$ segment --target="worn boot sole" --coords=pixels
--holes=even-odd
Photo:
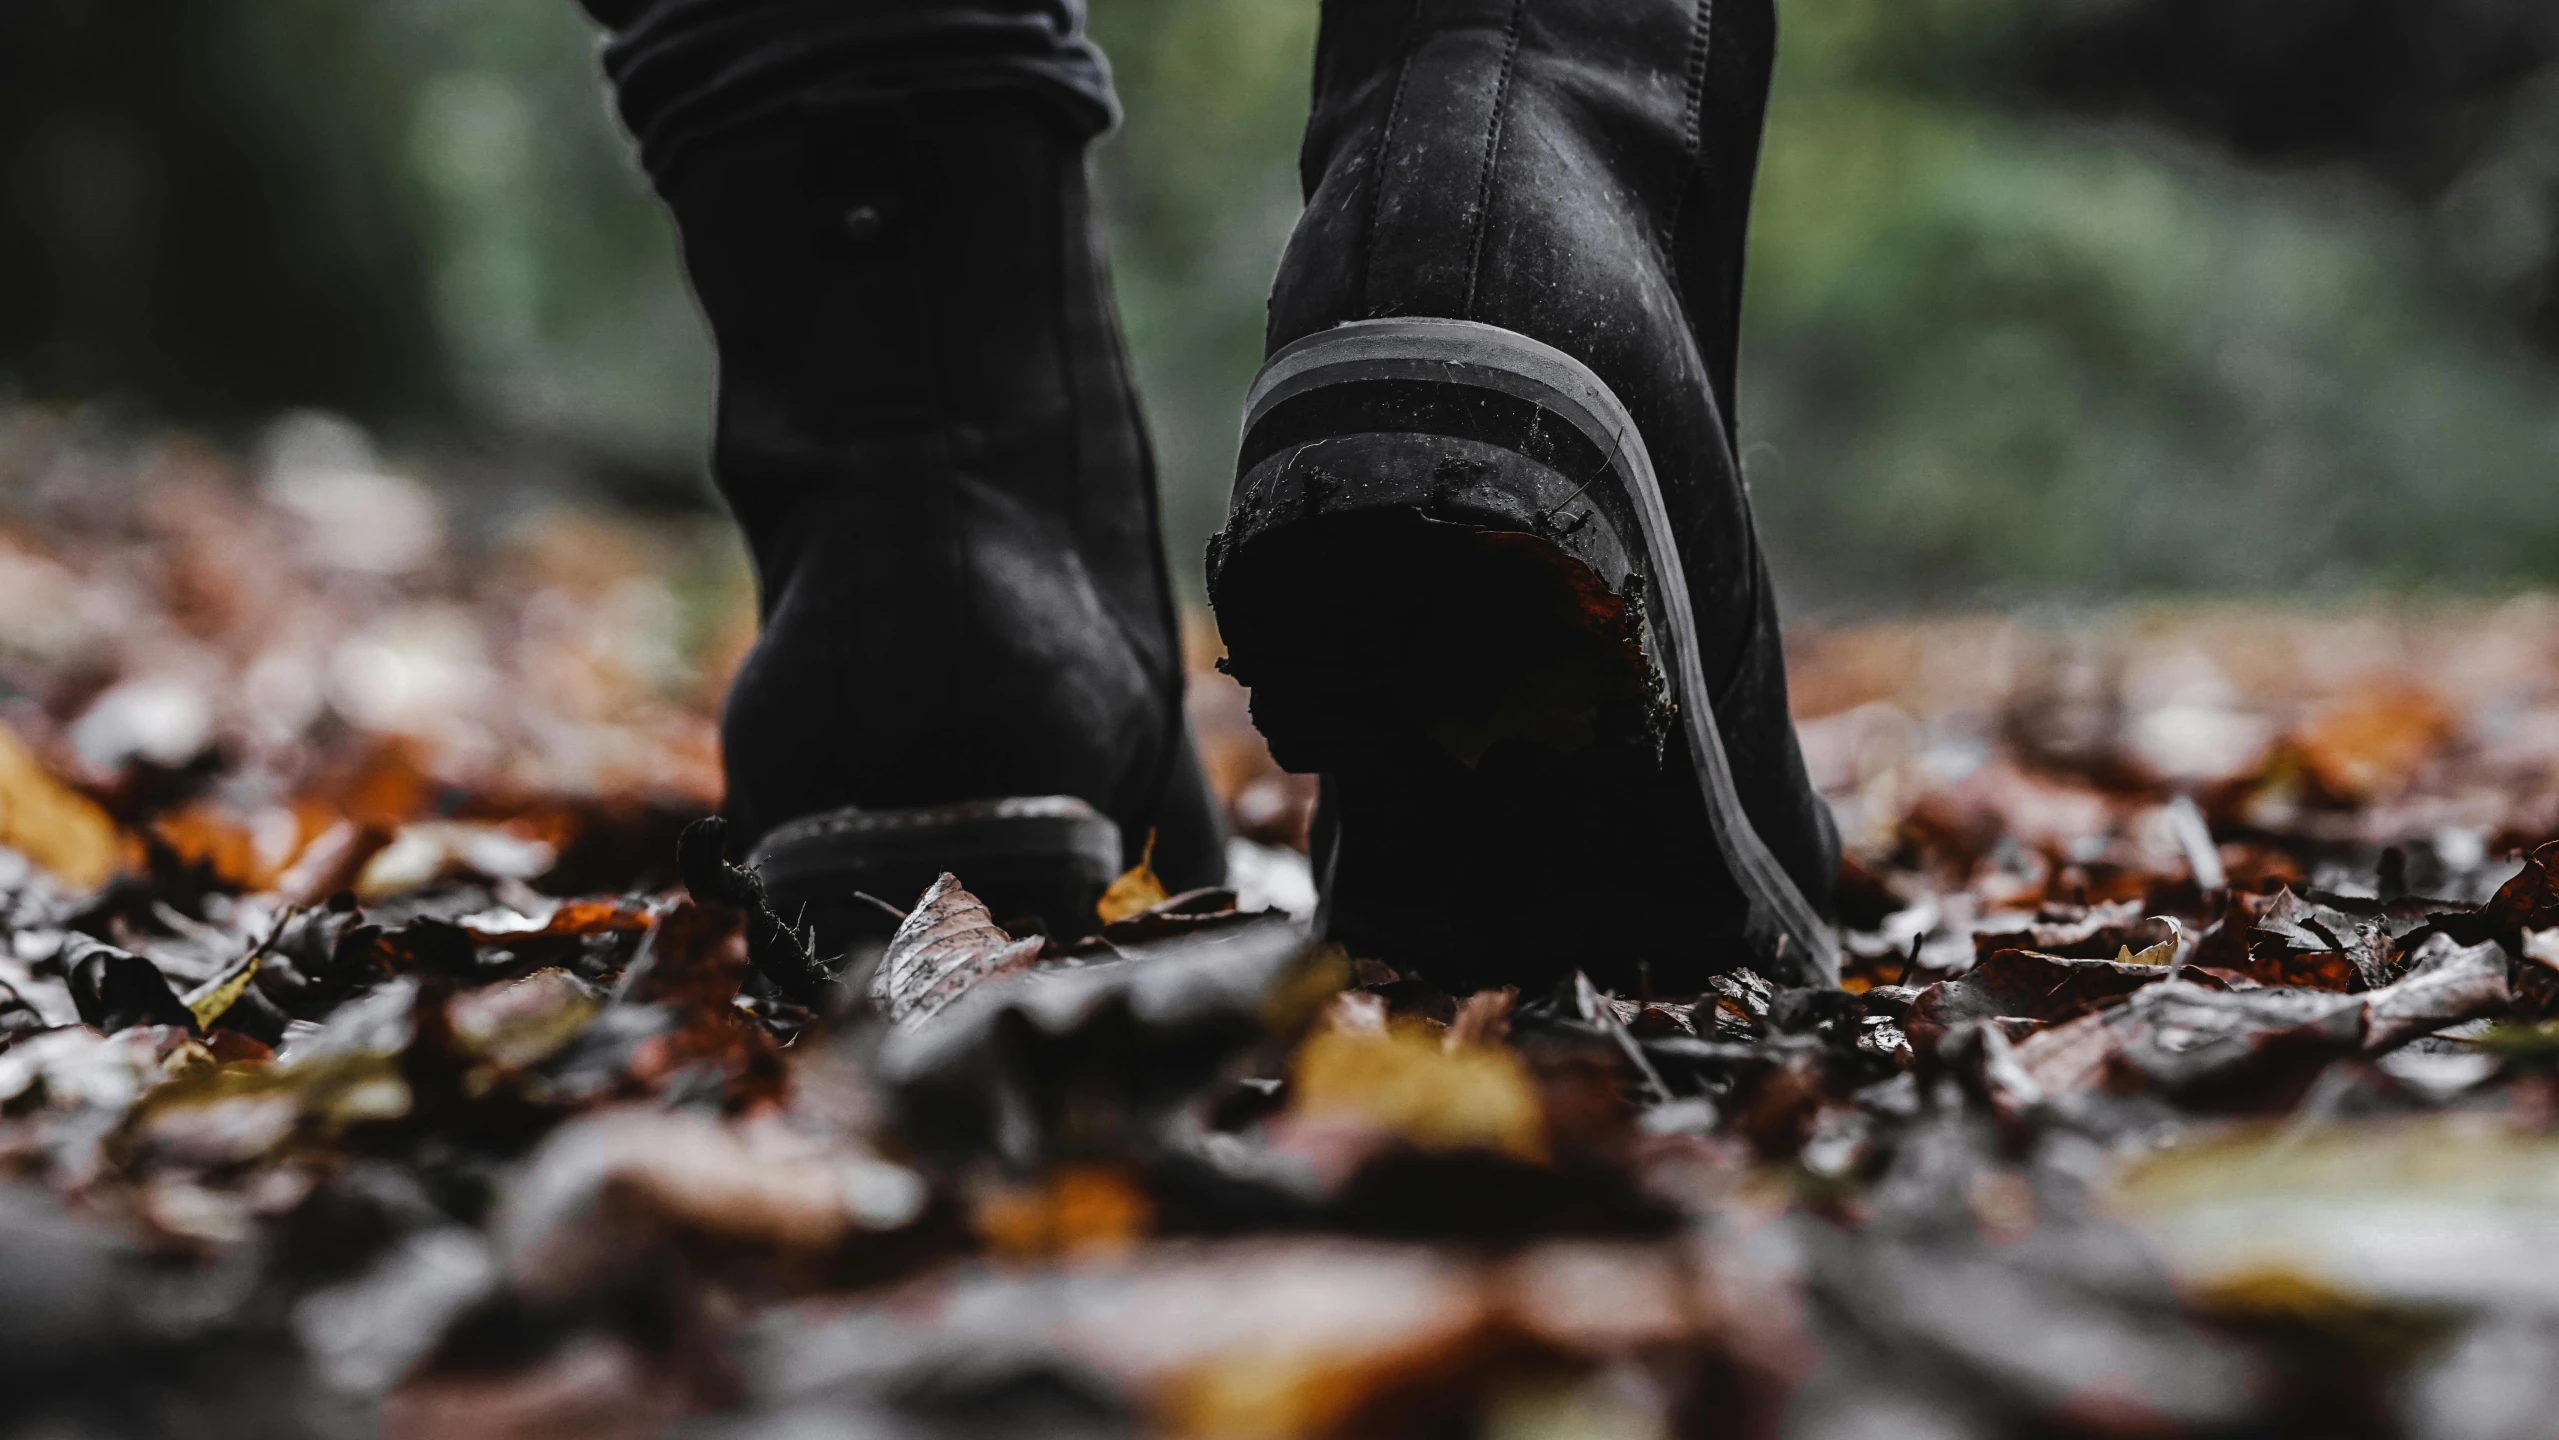
[[[760,876],[774,910],[787,922],[816,929],[820,953],[832,953],[846,945],[886,937],[895,919],[864,896],[906,909],[944,872],[955,873],[1005,927],[1020,935],[1036,929],[1065,938],[1080,937],[1098,928],[1097,902],[1121,869],[1122,843],[1119,827],[1090,804],[1073,796],[1001,798],[910,810],[843,809],[805,817],[778,827],[757,844],[747,862]]]
[[[1251,688],[1255,718],[1284,767],[1327,776],[1332,840],[1325,866],[1327,932],[1355,949],[1412,965],[1446,984],[1545,983],[1577,967],[1625,988],[1694,989],[1704,976],[1745,962],[1788,984],[1836,983],[1836,940],[1772,856],[1742,810],[1710,702],[1682,566],[1643,437],[1604,381],[1564,352],[1513,332],[1469,321],[1356,321],[1296,342],[1269,360],[1251,394],[1229,528],[1211,544],[1210,586],[1236,678]]]

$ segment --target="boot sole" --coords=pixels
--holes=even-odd
[[[887,937],[897,922],[863,895],[907,908],[944,872],[955,873],[1015,935],[1035,929],[1063,938],[1079,938],[1098,929],[1097,902],[1121,870],[1122,844],[1119,826],[1088,803],[1073,796],[1007,798],[901,810],[843,809],[805,817],[776,828],[755,847],[746,863],[760,875],[774,909],[787,922],[816,928],[820,949]]]
[[[1251,688],[1254,716],[1283,767],[1326,775],[1337,840],[1324,855],[1328,935],[1453,983],[1541,982],[1577,967],[1624,986],[1685,986],[1742,962],[1788,984],[1836,984],[1837,941],[1758,836],[1741,807],[1709,697],[1682,565],[1643,436],[1603,380],[1564,352],[1502,328],[1462,321],[1398,319],[1349,323],[1289,345],[1267,363],[1250,395],[1229,527],[1210,546],[1210,588],[1237,679]]]

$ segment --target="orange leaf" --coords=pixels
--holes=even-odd
[[[0,844],[15,850],[78,891],[94,889],[112,879],[126,859],[128,846],[111,817],[93,801],[56,778],[14,732],[0,724]]]
[[[1097,913],[1104,925],[1115,924],[1154,909],[1172,897],[1150,866],[1156,837],[1151,830],[1144,850],[1138,864],[1113,882],[1098,902]]]
[[[2293,738],[2303,764],[2328,793],[2342,800],[2357,801],[2396,790],[2457,731],[2457,723],[2441,701],[2420,688],[2401,686],[2359,690],[2332,702],[2310,717]]]
[[[1151,1199],[1123,1171],[1105,1166],[1069,1166],[1040,1186],[1000,1189],[980,1198],[973,1219],[982,1239],[997,1255],[1017,1259],[1036,1259],[1058,1254],[1111,1253],[1127,1251],[1151,1229],[1154,1214]]]

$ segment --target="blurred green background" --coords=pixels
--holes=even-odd
[[[1741,424],[1753,489],[1788,591],[1815,609],[2208,591],[2327,593],[2384,585],[2475,590],[2559,581],[2559,22],[2547,0],[1783,0],[1785,36],[1754,240]],[[243,435],[281,408],[334,408],[415,451],[534,457],[640,504],[701,504],[710,363],[667,232],[604,105],[588,23],[565,0],[10,0],[0,30],[0,393]],[[1091,0],[1130,114],[1101,157],[1121,295],[1165,466],[1174,565],[1195,589],[1201,541],[1218,523],[1238,401],[1258,359],[1263,289],[1296,209],[1295,153],[1316,24],[1314,0]]]

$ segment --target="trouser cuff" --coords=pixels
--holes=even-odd
[[[613,31],[602,56],[625,123],[640,143],[643,165],[662,184],[700,137],[845,93],[907,93],[994,88],[1020,88],[1053,101],[1065,123],[1084,139],[1108,131],[1120,116],[1106,60],[1083,32],[1083,0],[983,0],[966,4],[920,0],[583,0],[588,10]]]

